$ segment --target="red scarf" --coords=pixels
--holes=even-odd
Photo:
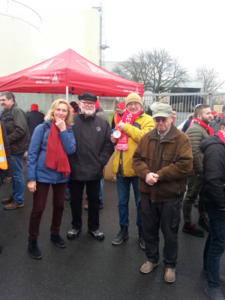
[[[204,122],[197,118],[193,118],[189,126],[189,127],[195,122],[199,124],[206,129],[209,135],[214,135],[214,133],[213,129],[205,124]]]
[[[222,119],[224,115],[223,116],[223,112],[220,116],[220,119]]]
[[[224,145],[225,143],[225,133],[220,130],[219,130],[216,135],[217,135],[219,139],[223,141]]]
[[[123,123],[127,123],[131,125],[133,125],[134,119],[142,113],[142,108],[138,113],[134,114],[129,114],[127,111],[127,110],[124,112],[122,117],[120,119],[119,114],[118,115],[119,118],[117,118],[117,124],[122,120]],[[118,141],[117,145],[115,147],[116,149],[124,151],[128,150],[128,144],[127,144],[129,136],[123,131],[122,130],[122,134],[119,140]]]
[[[59,130],[56,126],[54,121],[52,121],[48,138],[47,145],[46,153],[45,166],[46,167],[54,170],[57,169],[57,172],[63,172],[63,178],[66,178],[71,172],[71,171],[67,155],[64,150],[62,144],[61,140],[58,134]],[[65,127],[68,129],[68,126]]]

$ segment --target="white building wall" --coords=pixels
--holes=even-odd
[[[82,56],[89,60],[93,63],[97,65],[99,65],[100,50],[100,16],[98,11],[94,9],[83,10],[82,17]]]
[[[40,32],[37,28],[22,20],[9,15],[3,14],[0,13],[0,39],[1,43],[0,52],[0,77],[5,76],[10,74],[24,69],[41,62],[40,51],[39,47],[40,43]]]

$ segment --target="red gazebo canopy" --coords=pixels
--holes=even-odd
[[[120,77],[103,69],[87,60],[72,50],[69,49],[56,56],[32,67],[4,77],[0,77],[0,91],[6,91],[22,93],[41,93],[62,94],[66,94],[66,87],[68,86],[69,94],[80,94],[87,92],[94,94],[97,96],[114,97],[125,97],[130,93],[138,93],[142,98],[144,90],[144,85]]]

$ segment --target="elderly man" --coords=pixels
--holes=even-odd
[[[156,128],[149,133],[142,137],[134,153],[133,160],[133,169],[139,177],[139,187],[140,195],[139,210],[141,215],[143,232],[146,248],[146,253],[148,260],[142,266],[140,271],[145,274],[151,272],[159,263],[159,229],[161,226],[165,241],[163,253],[164,257],[165,273],[164,277],[165,281],[171,283],[176,280],[175,269],[177,261],[178,243],[178,231],[181,215],[181,208],[182,198],[186,188],[186,179],[192,168],[192,163],[193,159],[190,140],[184,133],[179,130],[172,124],[173,118],[172,108],[167,104],[160,103],[153,111],[153,118]]]
[[[24,154],[28,149],[30,140],[30,136],[25,113],[15,104],[15,99],[14,95],[10,92],[1,92],[0,99],[1,105],[4,109],[0,116],[1,121],[5,127],[10,147],[11,154],[13,166],[13,176],[12,180],[13,184],[13,191],[12,196],[2,200],[2,204],[8,204],[4,206],[4,210],[10,210],[23,207],[24,205],[24,180],[22,167],[22,163]]]
[[[67,237],[70,239],[74,239],[81,230],[82,224],[82,202],[84,185],[86,182],[86,189],[88,200],[88,232],[99,240],[104,240],[104,234],[99,231],[99,207],[100,203],[99,199],[100,181],[103,177],[103,168],[107,163],[114,150],[113,145],[110,139],[111,130],[108,122],[96,115],[95,108],[95,104],[97,100],[96,95],[85,93],[78,96],[79,102],[79,108],[78,113],[74,115],[74,121],[73,130],[77,145],[76,152],[69,157],[71,172],[69,187],[71,196],[71,203],[70,201],[72,216],[72,229],[68,231]]]
[[[112,242],[113,245],[120,245],[123,241],[129,237],[128,228],[129,224],[128,213],[128,206],[130,195],[130,185],[132,184],[134,192],[135,201],[137,206],[139,196],[138,185],[138,178],[135,172],[132,168],[132,157],[138,143],[142,136],[154,128],[154,123],[151,117],[145,114],[142,109],[142,102],[140,96],[135,93],[131,93],[126,100],[126,110],[123,115],[122,118],[117,120],[116,128],[119,128],[113,133],[122,131],[121,137],[117,140],[113,134],[111,139],[113,143],[116,143],[116,151],[113,163],[113,171],[117,177],[117,188],[119,201],[118,205],[119,215],[119,223],[121,228],[117,235]],[[136,223],[138,228],[139,234],[140,247],[145,250],[145,246],[142,233],[142,226],[140,217],[137,210],[137,216]]]

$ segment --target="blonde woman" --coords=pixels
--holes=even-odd
[[[76,145],[74,136],[71,125],[72,125],[72,111],[68,102],[62,99],[58,99],[53,102],[49,111],[45,117],[45,122],[35,128],[30,145],[27,158],[27,174],[28,188],[33,194],[33,207],[30,215],[28,244],[28,251],[31,256],[36,259],[41,259],[42,257],[41,252],[38,247],[37,241],[42,214],[45,208],[47,198],[50,185],[52,185],[53,193],[53,207],[52,222],[50,230],[51,234],[50,239],[58,246],[62,248],[66,247],[64,240],[60,237],[59,233],[64,207],[64,201],[68,180],[69,182],[70,167],[67,155],[73,154],[76,149]]]

